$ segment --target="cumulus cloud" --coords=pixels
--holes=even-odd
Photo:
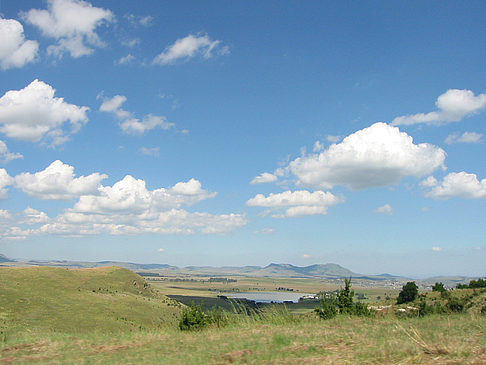
[[[24,217],[22,221],[21,219],[21,223],[29,225],[42,224],[44,224],[50,221],[50,219],[46,213],[35,209],[30,207],[28,207],[23,211],[23,215]]]
[[[75,205],[48,223],[40,227],[39,232],[44,234],[77,235],[102,234],[131,234],[150,233],[171,234],[180,233],[184,234],[203,233],[226,233],[246,224],[246,218],[240,214],[226,214],[216,215],[198,212],[188,212],[180,207],[195,204],[203,200],[215,197],[216,193],[204,190],[198,180],[192,179],[186,182],[180,182],[169,188],[161,188],[153,190],[147,190],[145,181],[128,176],[111,186],[103,186],[98,189],[98,195],[83,195]]]
[[[269,183],[277,181],[278,177],[270,173],[265,172],[257,176],[251,180],[250,184],[256,184]]]
[[[28,173],[21,173],[15,177],[15,185],[27,194],[36,198],[44,200],[69,200],[87,194],[98,194],[98,189],[101,187],[100,182],[108,176],[104,174],[96,173],[86,176],[75,177],[74,171],[74,167],[66,164],[59,160],[56,160],[45,169],[34,174]]]
[[[16,153],[10,152],[7,146],[4,142],[0,140],[0,162],[5,163],[6,163],[12,160],[18,159],[22,159],[23,155],[19,153]]]
[[[32,9],[23,14],[24,19],[40,29],[45,36],[53,38],[57,40],[57,44],[48,47],[48,53],[60,57],[66,52],[69,52],[72,57],[77,58],[92,54],[94,51],[93,47],[103,47],[104,43],[95,31],[102,24],[111,22],[115,19],[113,13],[109,10],[92,6],[90,3],[80,0],[48,0],[48,9]]]
[[[329,189],[336,185],[344,185],[356,190],[399,183],[402,178],[409,176],[422,177],[440,168],[444,168],[445,151],[438,147],[430,144],[413,144],[413,138],[395,127],[380,122],[349,135],[341,142],[333,145],[318,154],[304,155],[290,162],[286,168],[280,169],[278,173],[291,173],[296,177],[298,185]]]
[[[285,209],[285,217],[293,217],[319,214],[323,215],[327,214],[328,208],[335,205],[343,202],[343,199],[336,196],[329,192],[318,191],[310,192],[305,190],[293,191],[293,192],[289,190],[281,193],[273,194],[273,193],[266,197],[262,194],[258,194],[246,202],[247,206],[264,207],[271,208],[272,210]]]
[[[19,68],[28,63],[35,61],[38,53],[38,42],[30,40],[25,40],[23,27],[21,23],[13,19],[4,19],[0,18],[0,67],[4,70],[11,68]]]
[[[116,95],[111,98],[105,98],[100,108],[100,111],[114,113],[117,117],[121,119],[120,127],[124,133],[131,134],[142,134],[157,127],[164,130],[167,130],[175,126],[175,123],[169,122],[167,121],[166,117],[149,114],[143,117],[142,119],[134,118],[132,113],[121,108],[122,105],[126,102],[127,98],[121,95]]]
[[[0,169],[0,199],[4,199],[8,197],[8,190],[7,186],[12,185],[14,181],[12,177],[10,177],[10,176],[5,169]]]
[[[476,174],[470,174],[463,171],[458,173],[450,173],[444,177],[443,181],[439,182],[435,177],[431,176],[421,182],[421,186],[425,188],[431,188],[425,194],[425,196],[435,199],[448,199],[454,197],[459,197],[473,199],[486,198],[486,179],[479,180]]]
[[[439,125],[452,122],[457,122],[468,116],[475,114],[486,107],[486,94],[480,94],[476,96],[471,90],[450,89],[438,97],[436,104],[438,110],[427,113],[421,113],[396,117],[393,121],[392,125],[409,125],[423,123],[431,125]]]
[[[97,213],[123,211],[136,212],[141,212],[162,209],[166,209],[179,208],[184,205],[191,205],[209,198],[213,198],[217,194],[202,189],[201,183],[197,179],[192,179],[186,182],[180,182],[168,189],[162,188],[151,191],[147,190],[145,181],[128,175],[123,179],[112,186],[104,186],[99,188],[99,195],[89,195],[81,196],[79,201],[74,207],[73,211],[87,213]]]
[[[481,143],[483,135],[479,133],[473,132],[464,132],[462,135],[458,133],[454,133],[450,135],[446,138],[445,143],[449,144],[460,143]]]
[[[58,145],[65,142],[71,134],[78,132],[82,125],[88,121],[86,113],[90,108],[67,103],[61,98],[55,97],[55,90],[49,85],[36,79],[22,90],[11,90],[5,93],[0,99],[0,132],[11,138],[27,141],[37,142],[42,140],[49,141],[51,145]],[[67,131],[62,127],[69,122],[71,126],[70,131]]]
[[[165,65],[174,63],[179,60],[192,58],[199,55],[206,59],[212,57],[214,51],[219,48],[219,53],[222,54],[228,53],[228,47],[221,47],[221,41],[217,40],[211,40],[208,35],[199,36],[191,34],[183,38],[178,39],[175,43],[169,46],[161,53],[154,58],[153,63],[156,64]]]
[[[433,251],[438,252],[442,251],[442,248],[437,246],[431,248],[432,250]]]
[[[386,205],[381,206],[377,208],[376,208],[374,212],[380,214],[388,215],[392,215],[394,211],[392,207],[388,204],[384,204]]]

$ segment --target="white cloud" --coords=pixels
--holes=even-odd
[[[159,147],[148,148],[146,147],[141,147],[140,150],[141,153],[148,156],[159,156],[160,152]]]
[[[169,122],[167,121],[166,117],[149,114],[142,118],[143,119],[134,118],[132,113],[121,108],[122,104],[126,102],[127,98],[121,95],[116,95],[113,97],[104,99],[102,104],[100,107],[100,111],[114,113],[117,117],[121,119],[120,127],[124,133],[131,134],[142,134],[147,131],[158,127],[164,130],[167,130],[175,126],[175,123]]]
[[[35,61],[38,53],[38,42],[30,40],[25,40],[23,27],[21,23],[13,19],[4,19],[0,18],[0,67],[4,70],[16,67],[18,68],[23,66],[28,63]]]
[[[45,169],[34,174],[28,173],[21,173],[15,177],[15,182],[16,186],[29,195],[39,199],[48,200],[67,200],[79,197],[80,195],[91,194],[97,194],[101,181],[108,176],[97,172],[87,176],[75,177],[74,172],[74,167],[63,163],[62,161],[56,160]]]
[[[436,105],[439,110],[427,113],[421,113],[396,117],[393,121],[392,125],[409,125],[421,123],[436,125],[459,121],[466,117],[477,113],[486,107],[486,94],[480,94],[476,96],[471,90],[451,89],[438,97]]]
[[[319,141],[316,141],[314,144],[313,148],[313,152],[319,152],[323,150],[324,149],[324,145]]]
[[[425,196],[435,199],[448,199],[454,197],[458,197],[474,199],[481,198],[486,198],[486,179],[479,180],[475,174],[470,174],[463,171],[458,173],[450,173],[444,177],[443,181],[441,183],[431,176],[421,182],[421,186],[431,189],[425,193]]]
[[[157,249],[157,252],[163,252],[166,250],[164,248],[161,248]]]
[[[150,27],[153,23],[154,19],[153,17],[149,15],[145,16],[139,16],[132,14],[128,14],[124,16],[131,24],[136,25],[141,25],[145,27]]]
[[[9,240],[9,241],[26,239],[28,236],[32,234],[32,230],[24,230],[15,225],[18,223],[17,218],[12,216],[10,212],[6,210],[0,210],[0,240]]]
[[[308,254],[304,253],[302,256],[303,259],[310,259],[312,256]]]
[[[278,177],[270,173],[265,172],[263,173],[251,180],[250,184],[256,184],[269,183],[277,181]]]
[[[36,79],[22,90],[12,90],[5,93],[0,99],[0,132],[4,133],[8,137],[20,140],[37,142],[43,139],[50,142],[54,146],[65,142],[70,134],[78,132],[82,125],[88,121],[86,114],[89,108],[84,106],[81,107],[73,104],[66,103],[63,98],[54,97],[55,91],[50,85]],[[67,131],[63,130],[63,125],[68,122],[71,124],[71,130]]]
[[[387,215],[392,215],[394,211],[392,207],[388,204],[384,204],[386,205],[381,206],[376,209],[375,208],[375,213]]]
[[[164,130],[167,130],[175,126],[176,123],[168,122],[165,116],[157,116],[150,114],[142,118],[142,120],[135,118],[130,118],[123,121],[120,125],[122,131],[128,134],[142,134],[149,130],[151,130],[158,127]]]
[[[221,41],[217,40],[214,41],[210,39],[208,35],[196,36],[191,34],[183,38],[178,39],[175,43],[169,46],[161,53],[154,58],[153,63],[163,65],[171,64],[181,59],[188,59],[200,55],[206,59],[212,57],[213,53],[212,53],[216,48],[220,46]],[[219,53],[228,53],[227,47],[222,47]]]
[[[9,151],[7,146],[4,142],[0,140],[0,161],[4,163],[6,163],[12,160],[19,159],[23,159],[23,155],[19,153],[13,153]]]
[[[136,58],[131,54],[125,55],[127,56],[122,57],[115,62],[115,64],[122,65],[128,64],[132,62]]]
[[[9,176],[9,175],[5,169],[0,169],[0,199],[4,199],[8,197],[8,190],[6,187],[10,185],[14,182],[13,178]]]
[[[37,210],[30,207],[28,207],[23,211],[24,218],[21,222],[21,223],[29,225],[42,224],[44,224],[50,221],[50,219],[45,212],[42,212]]]
[[[435,247],[430,248],[432,249],[432,251],[438,252],[442,251],[442,248],[440,247],[435,246]]]
[[[135,234],[148,233],[171,234],[180,233],[184,234],[203,233],[226,233],[246,224],[246,218],[240,214],[227,214],[215,215],[207,213],[188,212],[180,207],[195,204],[203,200],[215,197],[216,193],[205,191],[198,180],[192,179],[186,182],[180,182],[169,188],[161,188],[153,190],[147,190],[145,181],[128,176],[111,186],[103,186],[98,189],[100,195],[83,195],[72,209],[68,210],[40,228],[39,232],[44,234],[77,235],[102,234]]]
[[[320,153],[300,157],[290,162],[286,169],[279,169],[278,173],[291,173],[296,177],[298,185],[329,189],[336,185],[345,185],[354,190],[399,183],[402,178],[409,176],[421,177],[431,173],[439,168],[444,168],[445,151],[438,147],[430,144],[413,144],[413,138],[400,130],[385,123],[376,123],[371,126],[358,131],[348,136],[340,143],[331,145],[328,149]]]
[[[119,118],[123,119],[124,118],[130,118],[133,114],[129,112],[121,108],[121,107],[127,100],[126,96],[120,95],[115,95],[114,97],[110,98],[104,99],[102,104],[100,107],[100,111],[106,112],[110,112],[116,114]]]
[[[104,44],[95,31],[98,26],[110,22],[114,20],[114,16],[110,10],[94,7],[90,3],[80,0],[48,0],[48,10],[32,9],[22,15],[25,20],[39,28],[45,36],[57,39],[57,44],[48,47],[48,53],[61,57],[65,52],[69,52],[74,58],[92,54],[95,50],[91,47],[103,47]]]
[[[340,141],[343,138],[340,136],[329,135],[326,137],[327,141],[328,141],[332,143],[336,143]]]
[[[216,194],[202,189],[201,184],[198,180],[192,179],[187,182],[179,182],[169,189],[163,188],[150,191],[146,189],[146,184],[144,180],[136,179],[127,174],[123,179],[112,186],[105,186],[98,188],[100,195],[87,195],[81,196],[79,202],[74,206],[73,211],[87,213],[96,213],[124,211],[131,212],[139,212],[163,209],[179,208],[184,205],[191,205],[209,198],[213,198]]]
[[[275,229],[271,228],[263,228],[263,229],[255,231],[254,233],[257,234],[266,235],[273,234],[275,233]]]
[[[464,132],[461,136],[457,133],[455,133],[450,135],[446,138],[445,143],[449,144],[460,143],[481,143],[483,135],[479,133],[473,132]]]
[[[128,39],[121,42],[122,44],[123,45],[127,47],[132,48],[140,44],[140,39],[138,38],[131,38],[133,39]]]
[[[323,215],[327,214],[327,209],[330,207],[343,202],[343,199],[335,196],[331,192],[316,191],[312,193],[306,190],[292,191],[289,190],[281,193],[273,194],[273,193],[266,197],[262,194],[258,194],[246,202],[247,206],[265,207],[273,209],[279,209],[286,208],[285,212],[285,216],[289,217],[293,217],[319,214]]]

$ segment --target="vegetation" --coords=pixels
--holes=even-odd
[[[400,304],[409,302],[413,302],[416,298],[418,294],[418,286],[414,283],[416,282],[408,282],[407,284],[402,287],[402,289],[399,294],[397,300],[397,304]]]
[[[363,316],[369,316],[371,313],[367,306],[361,302],[354,302],[354,290],[351,289],[351,278],[345,278],[345,287],[337,292],[336,297],[330,294],[322,296],[321,304],[321,308],[316,308],[315,312],[321,319],[329,319],[333,318],[338,314],[343,314]]]
[[[447,291],[444,286],[445,285],[441,282],[436,282],[432,288],[432,291],[440,292],[442,293]]]
[[[442,308],[445,312],[429,312],[425,317],[412,316],[403,318],[395,314],[396,305],[391,306],[393,310],[376,316],[355,316],[356,306],[368,307],[356,301],[350,278],[329,302],[336,312],[334,317],[324,321],[316,321],[316,313],[294,314],[284,305],[275,305],[252,309],[235,305],[229,312],[217,309],[203,311],[201,306],[191,305],[182,309],[175,303],[147,285],[142,278],[127,270],[115,268],[88,270],[73,270],[42,268],[0,270],[0,363],[121,364],[125,363],[200,364],[250,363],[254,364],[275,363],[283,364],[296,363],[370,363],[379,364],[402,363],[486,363],[486,314],[486,290],[450,290],[446,299],[437,292],[423,293],[410,305],[416,307],[423,302],[426,308]],[[93,323],[85,327],[79,326],[83,321]]]
[[[476,280],[471,280],[469,284],[458,284],[456,288],[459,289],[471,289],[482,288],[486,288],[486,280],[480,278]]]

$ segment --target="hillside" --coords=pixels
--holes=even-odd
[[[179,306],[173,301],[150,288],[141,277],[126,269],[115,267],[88,269],[67,269],[47,267],[0,268],[0,321],[5,321],[8,327],[27,328],[43,331],[53,330],[74,333],[95,330],[100,327],[105,332],[132,329],[173,326],[177,320],[180,310]]]

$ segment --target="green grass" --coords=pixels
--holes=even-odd
[[[278,364],[323,363],[343,364],[348,363],[373,364],[467,364],[480,364],[486,362],[486,318],[463,314],[444,317],[434,316],[400,320],[389,318],[351,318],[341,317],[328,321],[318,321],[309,317],[303,317],[298,322],[276,324],[260,322],[234,323],[224,328],[211,328],[195,332],[184,332],[166,329],[151,331],[124,332],[116,335],[108,335],[99,333],[85,333],[74,336],[65,334],[50,334],[44,335],[29,333],[20,342],[4,344],[0,352],[0,361],[20,363],[49,363],[72,364],[78,363],[97,364],[143,363],[174,364],[217,364],[238,363],[263,364],[271,362]]]
[[[9,329],[5,335],[13,336],[27,328],[32,331],[50,331],[70,333],[70,334],[91,331],[113,332],[145,328],[150,329],[173,326],[177,322],[181,308],[173,301],[148,287],[143,279],[129,270],[115,267],[79,270],[42,267],[31,268],[0,268],[0,324]]]
[[[474,306],[467,313],[444,315],[430,315],[423,318],[400,318],[392,314],[380,315],[370,318],[339,316],[331,320],[319,320],[312,312],[297,316],[282,306],[269,307],[252,315],[227,313],[226,327],[213,326],[197,331],[179,331],[177,325],[181,309],[172,301],[146,285],[143,279],[128,270],[113,268],[74,270],[54,268],[0,269],[0,364],[140,364],[241,364],[308,364],[477,364],[486,363],[486,315],[481,315],[476,309],[486,301],[486,292],[474,296]],[[438,294],[431,293],[427,300],[439,300]],[[468,292],[454,291],[453,295],[469,295]]]

